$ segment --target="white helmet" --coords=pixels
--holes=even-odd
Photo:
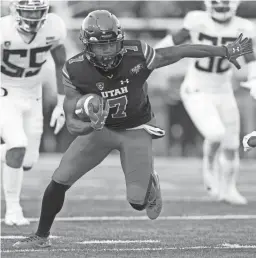
[[[236,14],[236,11],[240,2],[239,0],[216,0],[214,1],[208,0],[203,1],[205,2],[206,10],[209,12],[213,19],[221,23],[224,23],[230,21],[232,17]]]
[[[49,8],[49,4],[48,0],[19,0],[15,1],[12,1],[10,7],[11,13],[14,17],[17,23],[18,28],[26,32],[32,33],[36,33],[43,25],[47,17],[48,12]]]

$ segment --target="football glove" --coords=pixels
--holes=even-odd
[[[102,98],[101,98],[99,106],[99,108],[98,112],[94,112],[93,109],[93,105],[91,104],[89,104],[88,109],[88,114],[90,118],[91,122],[91,127],[95,130],[102,130],[104,126],[109,113],[109,105],[107,101],[103,101],[105,100]]]
[[[230,62],[234,64],[237,69],[240,69],[241,67],[237,61],[236,59],[240,56],[248,54],[253,52],[252,40],[248,39],[247,37],[243,39],[242,40],[243,34],[241,33],[237,39],[233,42],[228,44],[229,45],[224,46],[226,50],[226,57]]]
[[[54,130],[54,134],[57,135],[61,130],[65,124],[65,114],[63,109],[63,105],[64,97],[63,95],[58,95],[58,102],[53,111],[51,117],[50,123],[50,127],[54,127],[55,126]]]
[[[243,143],[244,151],[246,152],[256,147],[256,131],[254,131],[248,134],[243,137]],[[252,141],[249,146],[249,143],[248,143],[251,138]]]

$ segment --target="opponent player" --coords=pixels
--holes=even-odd
[[[5,162],[2,167],[3,179],[3,186],[6,203],[6,208],[5,223],[8,225],[25,225],[29,223],[27,219],[23,216],[23,212],[20,203],[20,194],[23,176],[23,170],[31,169],[38,158],[40,141],[43,128],[42,103],[42,86],[41,69],[51,51],[57,67],[63,66],[65,59],[65,50],[63,42],[66,36],[66,29],[64,23],[61,18],[54,14],[48,14],[49,4],[47,0],[24,0],[22,1],[12,1],[10,6],[11,14],[1,18],[0,22],[1,58],[1,122],[1,136],[5,143],[1,149]],[[55,133],[57,133],[65,123],[61,103],[57,105],[52,114],[52,125],[55,126]]]
[[[203,150],[203,178],[205,187],[210,195],[218,200],[222,200],[234,204],[246,204],[247,200],[239,193],[236,187],[236,182],[239,169],[239,156],[238,152],[239,144],[240,122],[239,112],[231,84],[231,67],[226,58],[220,57],[210,57],[206,59],[195,60],[191,60],[187,73],[181,87],[181,97],[188,113],[200,132],[205,138]],[[232,41],[242,32],[249,37],[254,36],[256,31],[252,23],[248,20],[235,16],[239,1],[209,1],[205,0],[206,11],[193,11],[188,13],[184,20],[183,28],[176,33],[168,35],[158,43],[155,47],[162,47],[170,45],[178,45],[190,40],[194,43],[200,43],[214,46],[225,44]],[[253,85],[254,81],[256,68],[255,55],[252,53],[245,55],[245,60],[248,64],[248,83]]]
[[[65,88],[64,108],[68,130],[78,136],[72,143],[64,155],[59,166],[55,171],[51,181],[44,194],[39,225],[37,233],[17,243],[13,246],[25,248],[30,247],[45,247],[50,245],[48,238],[52,224],[56,215],[62,209],[66,191],[81,177],[107,157],[112,150],[117,149],[120,153],[121,163],[125,176],[127,191],[127,198],[131,206],[138,211],[146,209],[149,219],[156,219],[160,214],[162,207],[162,202],[158,174],[154,171],[152,147],[152,138],[158,138],[164,136],[164,131],[156,127],[153,114],[147,92],[147,79],[153,70],[176,62],[185,57],[196,57],[219,56],[225,57],[238,67],[236,57],[252,51],[252,47],[248,39],[242,40],[242,34],[237,40],[226,47],[222,46],[189,45],[165,48],[155,50],[147,44],[138,40],[124,40],[124,35],[118,20],[116,16],[104,10],[97,10],[90,13],[83,21],[80,33],[80,38],[84,45],[84,51],[70,59],[65,64],[63,70],[63,81]],[[75,113],[77,101],[84,95],[89,93],[94,93],[105,99],[106,105],[102,101],[96,114],[90,105],[88,111],[91,122],[85,122],[79,119]]]

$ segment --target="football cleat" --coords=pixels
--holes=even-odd
[[[6,212],[5,219],[4,221],[6,225],[10,226],[15,225],[20,226],[29,225],[30,223],[28,219],[24,217],[21,207],[19,207],[19,209],[14,210],[10,210]]]
[[[43,248],[50,247],[51,245],[50,241],[48,237],[42,237],[35,235],[37,234],[32,234],[32,235],[19,241],[12,245],[14,246],[12,247],[25,249],[32,248]]]
[[[237,187],[232,187],[228,192],[224,193],[223,193],[219,196],[219,200],[225,202],[230,203],[228,204],[241,205],[246,205],[248,202],[246,198],[240,194],[236,188]]]
[[[146,208],[147,216],[152,220],[156,219],[160,214],[162,209],[162,201],[160,185],[159,178],[158,174],[154,171],[152,174],[152,179],[153,177],[152,183],[152,187],[154,187],[154,192],[152,191],[149,196],[148,203],[147,207]]]

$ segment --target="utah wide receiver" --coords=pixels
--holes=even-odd
[[[6,203],[6,208],[5,223],[8,225],[24,225],[29,223],[23,215],[22,209],[20,205],[20,197],[23,175],[23,168],[26,170],[31,169],[33,165],[38,159],[40,141],[43,128],[42,101],[42,85],[41,70],[47,59],[50,51],[57,66],[62,66],[65,61],[65,50],[63,43],[66,36],[66,28],[62,19],[58,16],[54,14],[48,14],[49,4],[47,0],[23,0],[21,1],[12,1],[10,6],[11,14],[1,18],[0,22],[1,58],[1,128],[2,135],[1,136],[5,143],[4,147],[6,151],[3,155],[5,160],[3,167],[3,186]],[[52,124],[58,126],[56,133],[61,129],[65,121],[61,104],[58,104],[52,114]]]
[[[155,69],[174,63],[185,57],[225,56],[237,66],[236,57],[252,51],[251,45],[247,38],[242,39],[242,35],[234,42],[226,46],[219,46],[192,45],[172,47],[161,49],[154,49],[144,42],[137,40],[125,40],[123,31],[116,16],[105,10],[97,10],[90,13],[83,21],[80,32],[80,38],[84,46],[84,50],[66,62],[63,69],[63,83],[65,87],[65,95],[64,106],[68,131],[77,136],[63,156],[59,166],[55,171],[50,182],[45,191],[43,199],[39,225],[36,233],[18,242],[14,246],[19,248],[46,247],[50,245],[49,238],[50,230],[56,215],[61,209],[63,205],[66,191],[78,180],[89,171],[103,161],[112,150],[119,150],[121,162],[125,177],[128,203],[137,211],[146,211],[149,218],[153,220],[160,215],[162,208],[162,201],[158,174],[154,171],[152,144],[152,139],[164,137],[164,131],[156,126],[147,91],[147,79]],[[84,121],[76,115],[83,106],[90,120]],[[95,106],[95,94],[100,97],[99,103]],[[82,106],[78,102],[81,98],[85,98]]]
[[[234,204],[246,204],[247,200],[239,193],[236,187],[236,182],[239,169],[239,156],[238,151],[239,145],[240,123],[239,112],[231,84],[231,67],[229,62],[225,58],[219,57],[211,57],[199,60],[195,59],[191,60],[184,80],[181,87],[181,97],[188,113],[200,132],[205,138],[204,144],[203,171],[203,176],[205,187],[209,194],[215,198]],[[253,37],[256,31],[252,23],[248,20],[235,16],[239,1],[211,1],[205,0],[206,11],[192,11],[187,14],[184,20],[183,28],[173,35],[169,34],[154,47],[163,47],[169,45],[178,45],[190,40],[194,43],[198,43],[218,46],[232,41],[242,32],[248,37]],[[255,79],[256,63],[254,54],[251,53],[244,56],[249,68],[248,79],[248,84],[255,84]]]

